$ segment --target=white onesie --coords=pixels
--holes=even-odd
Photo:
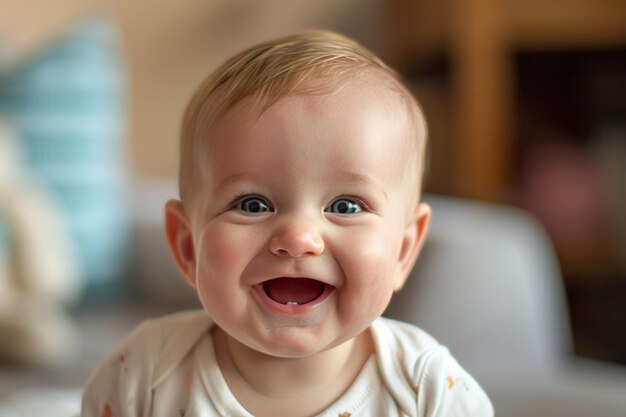
[[[217,364],[210,330],[213,324],[205,311],[179,313],[143,323],[132,333],[111,358],[102,365],[89,380],[82,402],[82,417],[209,417],[218,416],[253,417],[236,399],[228,387]],[[370,327],[375,345],[375,353],[367,362],[351,387],[333,404],[315,417],[398,416],[464,416],[493,417],[493,409],[485,393],[470,375],[465,372],[444,347],[423,331],[411,325],[379,317]]]

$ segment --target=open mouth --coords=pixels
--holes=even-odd
[[[334,287],[317,280],[308,278],[277,278],[262,282],[263,290],[270,299],[280,304],[287,305],[305,305],[324,298],[331,293]]]

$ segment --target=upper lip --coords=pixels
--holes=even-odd
[[[278,272],[280,273],[265,276],[258,280],[255,285],[259,285],[265,282],[273,279],[282,278],[303,278],[315,280],[331,286],[337,286],[328,279],[320,278],[317,276],[306,274],[297,273],[297,274],[292,273],[288,273]]]

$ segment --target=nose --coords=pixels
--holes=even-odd
[[[281,226],[271,238],[269,244],[269,248],[272,253],[279,256],[288,256],[293,257],[312,256],[321,255],[324,251],[324,241],[317,227],[313,224],[302,222],[298,223],[290,222]]]

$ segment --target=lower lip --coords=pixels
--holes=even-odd
[[[263,284],[257,284],[254,288],[257,295],[263,304],[265,306],[273,312],[285,315],[303,315],[308,313],[315,309],[326,300],[334,293],[335,287],[328,285],[326,285],[321,295],[312,301],[305,304],[283,304],[275,301],[267,295],[263,287]]]

